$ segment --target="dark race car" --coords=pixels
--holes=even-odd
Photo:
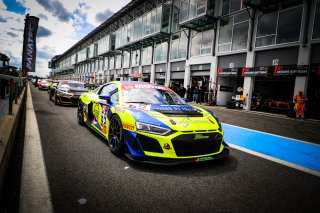
[[[59,105],[76,105],[78,104],[78,100],[81,94],[85,92],[89,92],[87,88],[85,88],[85,84],[82,82],[70,80],[62,80],[57,86],[57,87],[54,92],[54,95],[49,99],[53,99],[55,105],[61,104]]]

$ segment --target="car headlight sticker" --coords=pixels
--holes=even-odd
[[[168,135],[172,133],[171,129],[161,127],[148,124],[139,122],[136,122],[136,126],[138,131],[143,132],[154,134],[161,135]]]

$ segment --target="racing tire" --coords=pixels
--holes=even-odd
[[[54,104],[57,105],[58,105],[57,95],[54,95],[55,99],[54,97]]]
[[[112,153],[118,155],[124,153],[124,134],[122,126],[122,123],[119,117],[120,116],[115,115],[110,119],[108,138],[109,147]]]
[[[83,105],[81,101],[79,100],[77,112],[77,117],[78,123],[79,125],[83,125],[85,124],[84,120],[83,109]]]

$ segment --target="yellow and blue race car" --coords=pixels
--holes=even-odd
[[[77,114],[78,123],[82,125],[86,124],[91,128],[103,136],[108,142],[109,147],[112,153],[117,154],[125,154],[129,159],[139,161],[161,164],[174,164],[206,161],[229,156],[229,149],[223,138],[224,133],[221,127],[219,120],[213,112],[199,107],[188,105],[183,99],[170,89],[160,85],[142,82],[118,81],[114,81],[103,85],[92,91],[82,94],[79,99]]]

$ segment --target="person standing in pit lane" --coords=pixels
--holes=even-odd
[[[297,94],[294,98],[294,100],[296,104],[295,109],[296,107],[296,118],[299,119],[303,120],[304,118],[305,107],[305,103],[308,99],[307,98],[303,93],[303,90],[298,90],[298,96]]]

